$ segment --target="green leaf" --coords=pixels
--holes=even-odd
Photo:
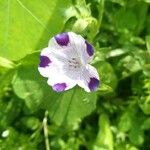
[[[109,93],[112,93],[113,91],[112,87],[109,86],[103,83],[102,83],[99,88],[98,91],[99,94],[101,95]]]
[[[20,66],[17,70],[16,74],[14,78],[13,83],[12,81],[14,91],[18,97],[24,99],[27,106],[30,110],[34,111],[38,110],[39,107],[42,102],[43,101],[48,98],[51,94],[49,94],[50,88],[48,90],[48,86],[44,87],[46,84],[46,82],[42,81],[41,77],[38,72],[37,67],[33,66]]]
[[[110,126],[109,119],[107,114],[101,114],[99,120],[99,130],[96,141],[96,148],[102,150],[100,149],[104,150],[102,149],[107,150],[113,150],[113,136]]]
[[[95,67],[96,67],[98,71],[100,76],[101,82],[103,85],[107,85],[107,87],[109,87],[109,91],[111,91],[110,89],[114,89],[113,90],[116,88],[117,84],[117,78],[113,69],[113,68],[110,63],[102,61],[103,62],[100,62],[96,64],[95,63]]]
[[[61,93],[54,92],[50,86],[46,83],[46,79],[41,76],[38,71],[37,65],[31,65],[24,63],[23,62],[26,62],[24,57],[24,61],[23,60],[22,65],[18,67],[16,75],[13,81],[13,88],[16,95],[24,100],[28,108],[32,111],[37,111],[42,108],[46,109],[49,111],[49,115],[52,120],[59,125],[63,123],[71,124],[75,121],[77,121],[81,118],[87,115],[88,115],[95,109],[96,105],[96,98],[97,100],[96,92],[90,93],[84,92],[84,90],[78,87],[76,87],[71,90]],[[37,57],[34,52],[30,57],[28,55],[26,58],[29,62],[32,61],[33,57]]]
[[[98,17],[98,28],[102,27],[101,26],[103,16],[104,10],[105,0],[98,0],[98,4],[97,7],[99,12]]]
[[[114,23],[116,27],[117,30],[120,31],[131,30],[133,32],[135,28],[136,27],[138,22],[137,23],[136,14],[130,9],[127,10],[123,8],[119,9],[121,10],[116,11],[115,17],[114,19]],[[127,19],[128,21],[128,22],[126,21]]]
[[[5,150],[7,146],[7,149],[10,150],[16,150],[20,148],[23,150],[27,150],[28,149],[33,150],[37,149],[37,145],[35,144],[38,144],[34,141],[32,140],[31,142],[29,135],[27,134],[23,134],[25,133],[20,132],[14,128],[10,127],[8,128],[6,128],[8,129],[4,131],[5,133],[5,131],[8,132],[8,136],[7,137],[2,139],[1,141],[0,139],[1,150]],[[13,142],[16,141],[18,142]],[[42,150],[44,147],[43,145],[43,147]]]
[[[129,133],[129,138],[132,143],[136,145],[142,145],[144,141],[144,133],[142,129],[141,130],[140,126],[136,125],[138,126],[135,125],[134,126],[130,132]]]
[[[4,100],[6,101],[0,99],[0,111],[1,109],[0,114],[0,119],[1,117],[0,122],[0,128],[4,128],[4,129],[8,126],[12,124],[14,120],[18,117],[19,113],[20,113],[22,104],[18,102],[20,100],[16,97],[11,98],[9,101]]]
[[[127,146],[126,150],[140,150],[138,148],[134,146],[129,146],[128,144],[128,148]]]
[[[131,128],[128,134],[130,141],[135,145],[142,145],[144,141],[144,132],[141,127],[141,125],[143,121],[142,115],[139,113],[138,114],[138,110],[139,110],[137,105],[133,104],[132,106],[130,103],[130,114],[132,117],[131,119],[132,123]],[[126,121],[128,121],[127,119]]]
[[[40,62],[40,51],[36,51],[30,54],[26,55],[26,57],[25,57],[18,61],[20,62],[17,62],[21,65],[26,66],[37,66]]]
[[[142,70],[142,68],[141,64],[138,59],[132,56],[132,55],[128,55],[126,56],[119,61],[116,67],[118,69],[118,73],[122,73],[120,74],[121,78],[122,79],[123,79],[130,76],[135,73]],[[123,69],[120,69],[121,68]]]
[[[37,49],[40,49],[47,46],[48,41],[50,37],[59,32],[63,29],[64,23],[62,17],[63,19],[63,10],[70,4],[70,0],[66,0],[62,1],[57,0],[49,1],[51,0],[38,1],[34,0],[30,1],[22,0],[2,0],[4,1],[0,1],[0,19],[1,17],[0,24],[0,54],[1,56],[11,60],[17,60],[23,57],[27,54]]]
[[[141,51],[135,55],[138,55],[136,56],[139,60],[141,66],[141,70],[142,69],[144,74],[149,77],[150,75],[150,53],[147,51]]]
[[[11,82],[15,73],[15,70],[13,69],[9,69],[11,70],[8,70],[3,74],[0,76],[0,90],[1,88],[0,93],[0,98],[4,93],[5,89],[6,85],[7,87]]]
[[[150,128],[150,117],[146,118],[148,119],[145,119],[143,123],[141,128],[144,130],[149,130]]]
[[[120,4],[122,6],[124,6],[126,2],[124,1],[126,0],[111,0],[112,2]]]
[[[118,127],[120,131],[125,132],[129,131],[131,129],[132,125],[132,121],[133,117],[132,112],[131,110],[127,110],[120,118]]]
[[[146,36],[146,44],[148,52],[150,53],[150,36]]]
[[[67,91],[62,94],[59,94],[59,96],[56,100],[56,98],[51,98],[51,100],[46,102],[45,108],[49,110],[49,114],[51,118],[52,119],[58,124],[72,124],[76,121],[80,121],[80,118],[82,118],[85,116],[89,115],[96,107],[96,93],[88,93],[84,91],[80,88],[79,87],[75,87],[74,89]]]
[[[116,30],[117,30],[121,33],[122,33],[126,34],[130,32],[132,35],[132,33],[137,34],[139,34],[143,29],[146,18],[147,11],[148,9],[148,5],[139,1],[135,1],[137,2],[135,3],[131,1],[128,1],[126,7],[122,7],[118,10],[117,8],[115,12],[114,11],[115,16],[113,22],[114,20],[114,24],[116,28]],[[136,12],[138,13],[135,13]]]
[[[15,65],[13,62],[5,58],[1,57],[0,58],[0,67],[3,67],[8,69],[12,69]]]
[[[150,0],[144,0],[145,2],[150,3]]]
[[[140,107],[144,113],[144,114],[149,115],[150,115],[150,96],[149,96],[145,98],[143,103],[140,103]]]
[[[39,122],[38,118],[31,116],[26,116],[28,117],[24,117],[21,119],[21,123],[22,121],[23,127],[24,127],[31,130],[36,130],[40,125],[40,120]]]
[[[122,55],[128,52],[130,50],[124,49],[115,49],[109,52],[108,53],[106,56],[106,58],[115,57]]]

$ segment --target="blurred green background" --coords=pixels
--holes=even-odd
[[[150,150],[150,0],[42,0],[0,0],[0,150],[98,150]],[[82,89],[78,87],[63,93],[56,93],[46,84],[46,79],[40,76],[37,68],[39,61],[40,50],[47,46],[49,39],[59,32],[73,31],[81,35],[94,45],[95,49],[95,56],[92,63],[98,70],[101,80],[101,85],[97,92],[91,93],[87,93]]]

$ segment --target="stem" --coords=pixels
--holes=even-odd
[[[46,150],[50,150],[49,140],[48,136],[48,132],[47,121],[48,111],[46,111],[45,114],[45,116],[43,120],[43,127],[45,140],[45,144]]]

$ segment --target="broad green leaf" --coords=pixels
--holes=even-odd
[[[42,103],[42,101],[45,101],[49,97],[51,96],[51,92],[50,87],[48,87],[44,79],[42,81],[42,77],[40,75],[36,66],[20,66],[17,70],[16,74],[14,78],[13,83],[12,81],[14,91],[18,97],[24,99],[26,104],[29,109],[33,111],[37,111]]]
[[[25,56],[27,57],[25,57],[20,60],[19,59],[19,63],[18,61],[19,65],[30,66],[37,66],[39,64],[40,60],[40,51],[36,51],[27,55]]]
[[[32,111],[37,111],[41,108],[47,109],[49,111],[49,115],[52,120],[59,125],[63,123],[72,124],[72,123],[89,114],[95,109],[96,105],[96,101],[97,97],[95,91],[94,93],[90,93],[84,92],[84,90],[78,87],[76,87],[71,90],[61,93],[54,92],[51,88],[46,82],[46,79],[42,77],[39,73],[36,65],[23,64],[24,60],[21,66],[19,66],[15,77],[12,84],[13,84],[13,88],[17,96],[23,99],[24,99],[25,102],[28,108]],[[30,58],[37,57],[34,52],[30,57],[28,56],[25,58],[29,60],[30,63]]]
[[[84,91],[80,88],[79,87],[75,87],[75,88],[62,94],[60,94],[58,98],[51,98],[51,100],[47,103],[46,104],[44,108],[46,108],[49,110],[49,114],[52,120],[59,124],[72,124],[76,121],[80,121],[80,118],[82,118],[85,116],[89,115],[96,107],[96,93],[88,93]]]
[[[1,0],[0,3],[0,56],[4,57],[11,60],[17,60],[24,57],[27,54],[37,49],[40,49],[47,46],[48,41],[50,37],[59,32],[63,29],[64,24],[63,17],[63,12],[65,8],[67,8],[70,3],[70,0],[58,1],[60,0],[42,0],[44,1],[38,0],[33,0],[29,1],[23,0]]]

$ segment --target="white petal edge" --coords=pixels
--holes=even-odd
[[[54,85],[59,84],[65,83],[66,84],[66,88],[63,90],[65,91],[70,89],[74,87],[75,85],[76,87],[76,82],[73,80],[69,78],[65,75],[64,74],[60,74],[57,72],[55,73],[48,78],[48,83],[47,81],[48,85],[52,86],[52,89]]]

